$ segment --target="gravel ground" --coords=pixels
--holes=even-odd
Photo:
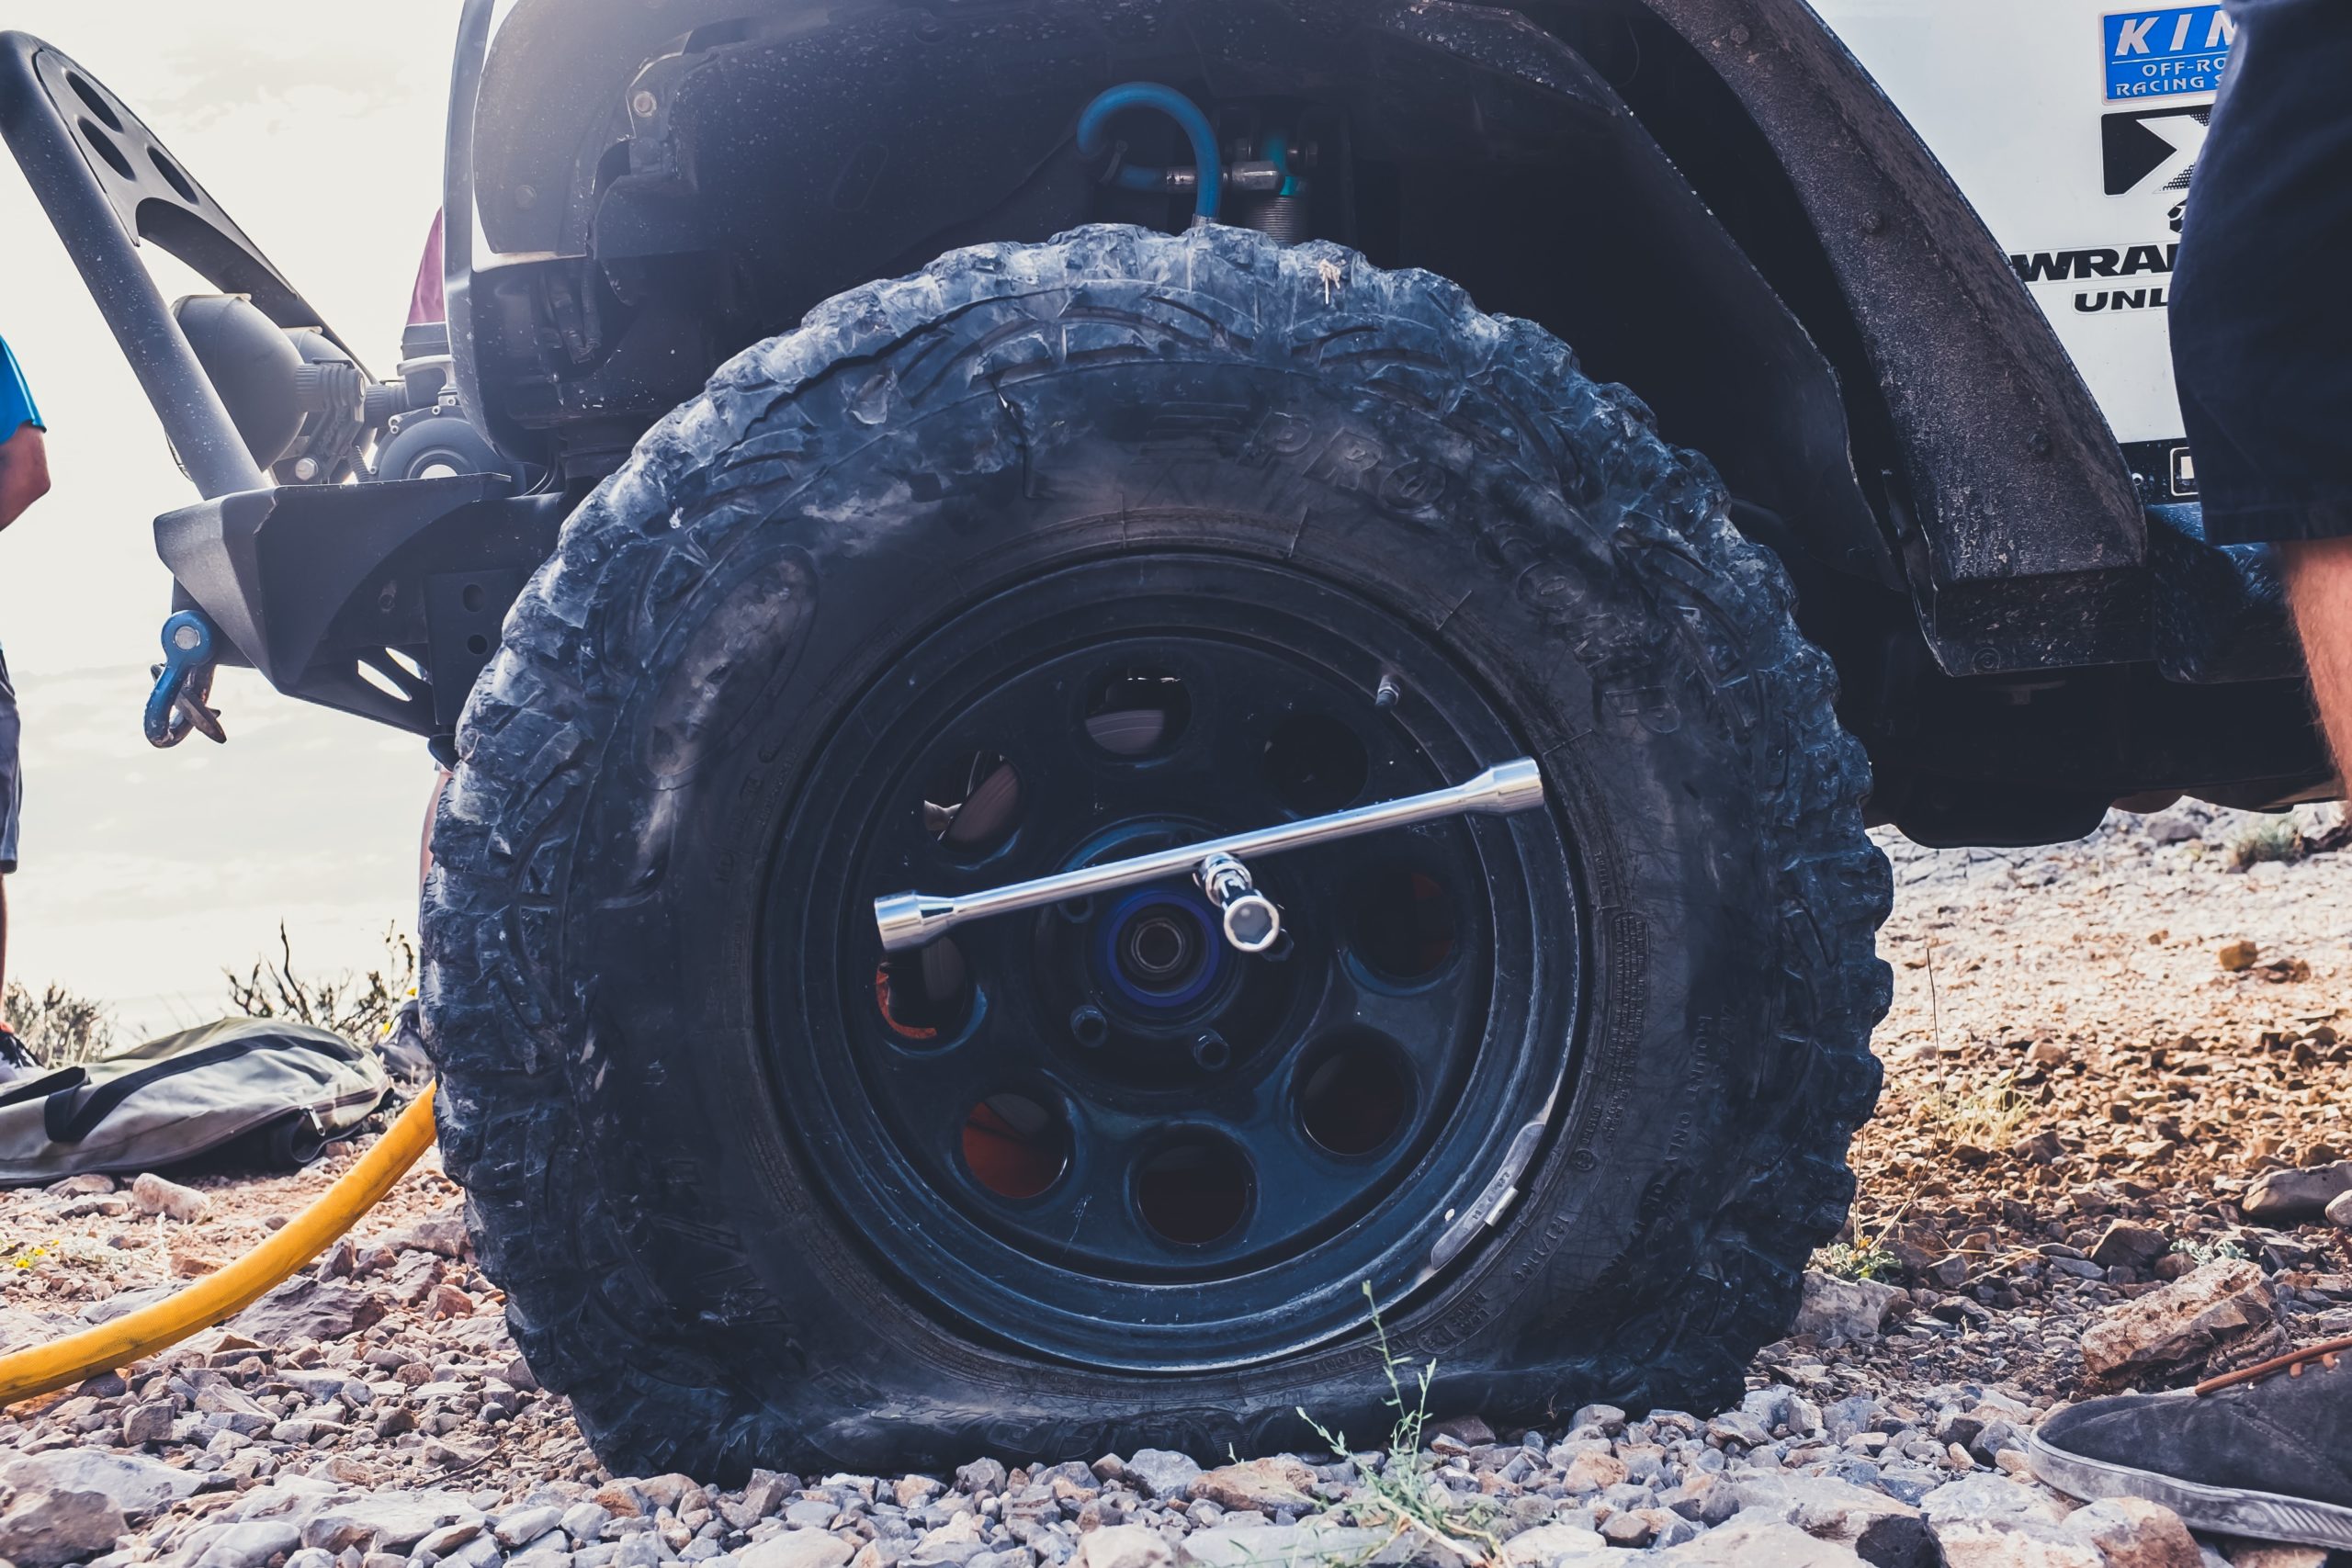
[[[454,1189],[430,1157],[343,1246],[237,1321],[145,1363],[0,1416],[0,1556],[28,1568],[161,1562],[178,1568],[638,1568],[730,1558],[753,1568],[1235,1568],[1276,1562],[1548,1565],[1635,1550],[1669,1563],[2078,1568],[2313,1568],[2319,1553],[2197,1540],[2152,1505],[2070,1506],[2025,1475],[2023,1433],[2058,1404],[2114,1387],[2159,1386],[2352,1329],[2352,1250],[2322,1205],[2352,1183],[2352,1117],[2337,1090],[2352,1039],[2340,1008],[2352,906],[2333,807],[2282,822],[2185,807],[2046,852],[1928,852],[1889,838],[1899,893],[1883,949],[1896,966],[1896,1006],[1877,1038],[1889,1089],[1855,1153],[1860,1189],[1849,1241],[1820,1258],[1794,1337],[1761,1353],[1736,1411],[1579,1411],[1556,1430],[1496,1435],[1474,1421],[1445,1426],[1420,1452],[1267,1457],[1203,1471],[1196,1458],[1148,1450],[1012,1472],[984,1455],[942,1477],[756,1474],[746,1489],[714,1493],[682,1476],[612,1478],[586,1453],[564,1401],[537,1389],[465,1247]],[[348,1167],[345,1150],[300,1176],[188,1178],[188,1192],[87,1179],[1,1196],[0,1348],[32,1343],[147,1301],[241,1253]]]

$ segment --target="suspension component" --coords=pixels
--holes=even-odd
[[[1239,862],[1255,857],[1466,814],[1508,815],[1542,806],[1545,794],[1539,767],[1532,759],[1522,758],[1493,767],[1460,785],[1075,870],[967,896],[899,893],[876,900],[875,916],[883,948],[888,953],[917,948],[967,922],[1142,885],[1182,874],[1196,874],[1206,890],[1210,865],[1224,859],[1241,871],[1244,886],[1224,904],[1227,938],[1245,952],[1261,952],[1280,939],[1279,911],[1255,891]],[[1235,908],[1252,898],[1265,907],[1250,906],[1239,920],[1242,935],[1235,935]],[[1257,932],[1261,919],[1268,928],[1254,948],[1242,939]]]

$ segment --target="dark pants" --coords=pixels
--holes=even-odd
[[[2188,202],[2170,315],[2172,352],[2209,538],[2225,544],[2322,538],[2352,534],[2352,0],[2228,0],[2238,32]]]

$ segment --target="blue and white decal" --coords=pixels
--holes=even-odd
[[[2197,167],[2234,34],[2220,3],[2185,0],[1807,0],[1837,37],[1855,54],[1947,170],[1991,233],[2095,395],[2120,444],[2179,443],[2184,424],[2173,381],[2168,327],[2173,254],[2188,209],[2210,175]],[[2351,10],[2352,0],[2312,0]]]
[[[2106,98],[2110,101],[2210,93],[2218,90],[2236,28],[2222,5],[2205,5],[2109,14],[2103,17]]]

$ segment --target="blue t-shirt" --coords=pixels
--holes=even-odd
[[[43,430],[45,426],[21,369],[7,346],[5,339],[0,339],[0,443],[14,437],[22,426],[28,424]]]

